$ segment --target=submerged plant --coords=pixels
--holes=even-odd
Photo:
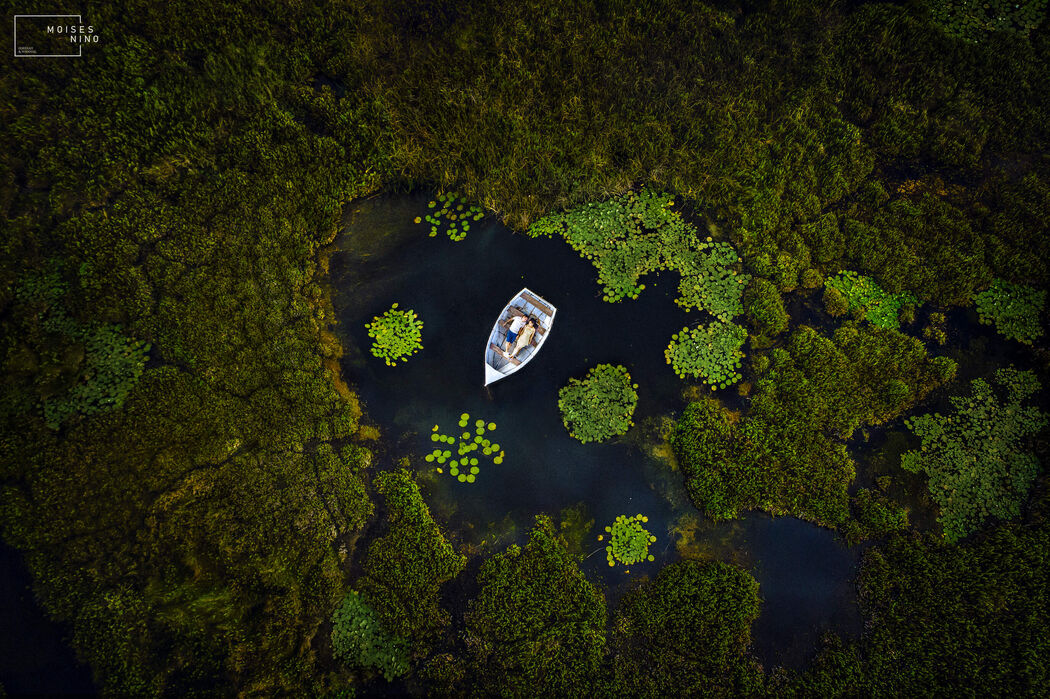
[[[601,441],[625,433],[633,425],[632,418],[638,400],[637,385],[632,383],[630,375],[626,368],[620,365],[601,364],[591,369],[583,379],[571,379],[559,392],[558,404],[564,424],[570,435],[582,442]]]
[[[882,328],[898,329],[900,325],[900,312],[902,307],[909,304],[918,304],[918,299],[908,291],[892,294],[886,292],[869,277],[861,275],[853,271],[845,270],[826,280],[825,287],[840,293],[848,305],[848,310],[857,310],[863,313],[864,319]]]
[[[1021,404],[1041,388],[1034,373],[1009,367],[996,371],[996,381],[1005,391],[1005,401],[1001,400],[986,381],[978,378],[971,382],[972,395],[950,398],[954,411],[949,416],[936,413],[909,418],[905,422],[908,428],[922,440],[922,448],[902,454],[901,465],[906,471],[927,473],[929,490],[941,508],[940,519],[946,540],[953,542],[972,532],[987,518],[1007,519],[1020,515],[1020,507],[1039,471],[1039,459],[1025,448],[1023,440],[1039,432],[1047,423],[1048,415],[1037,408]]]
[[[614,566],[617,561],[626,565],[630,565],[645,561],[653,561],[655,557],[648,552],[650,544],[656,541],[655,537],[641,525],[649,520],[646,516],[639,514],[632,517],[624,515],[618,516],[613,524],[604,528],[609,536],[609,542],[606,548],[607,558],[609,566]],[[604,540],[604,534],[598,540]]]
[[[414,222],[421,223],[425,222],[430,225],[429,237],[437,237],[443,226],[449,238],[454,241],[464,240],[471,226],[470,221],[480,221],[484,214],[481,208],[473,205],[468,206],[458,194],[452,192],[445,194],[439,194],[436,199],[429,202],[427,207],[435,211],[422,218],[417,217]]]
[[[485,433],[496,430],[496,423],[478,419],[473,432],[466,431],[462,433],[457,444],[457,438],[440,433],[438,424],[433,426],[431,437],[431,441],[455,445],[456,453],[454,458],[451,449],[437,448],[424,457],[426,462],[437,464],[437,473],[443,473],[442,464],[449,463],[449,474],[460,482],[473,483],[480,472],[480,461],[476,453],[480,451],[482,456],[490,457],[493,464],[498,465],[502,463],[505,457],[505,453],[498,444],[484,437]],[[458,424],[459,428],[467,428],[470,417],[469,413],[462,413]]]
[[[707,326],[687,327],[675,334],[665,351],[665,358],[681,379],[688,375],[701,378],[713,388],[724,388],[739,381],[742,377],[739,371],[744,354],[740,349],[747,338],[747,330],[731,322],[715,321]]]
[[[1044,333],[1040,323],[1040,316],[1046,300],[1046,291],[1021,284],[1015,284],[997,277],[990,288],[976,295],[974,299],[980,322],[987,325],[994,325],[997,332],[1006,337],[1029,345]]]
[[[394,366],[398,360],[407,361],[407,357],[424,347],[421,341],[421,330],[423,323],[413,310],[398,310],[398,304],[394,303],[390,309],[381,316],[376,316],[371,323],[366,324],[369,336],[373,338],[371,352],[374,356],[383,358],[387,365]]]
[[[388,681],[405,674],[408,669],[409,646],[406,640],[387,631],[382,625],[374,611],[357,591],[351,590],[332,617],[333,625],[331,635],[333,654],[352,665],[379,670]]]

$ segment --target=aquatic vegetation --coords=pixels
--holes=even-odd
[[[932,18],[948,35],[973,43],[987,40],[989,32],[998,31],[1010,32],[1025,37],[1042,22],[1047,9],[1047,0],[930,0],[927,5]]]
[[[826,288],[836,290],[845,300],[849,311],[859,311],[866,320],[880,327],[898,329],[900,324],[899,315],[902,307],[909,304],[917,304],[918,300],[914,295],[908,292],[889,294],[879,287],[871,278],[847,270],[829,278],[825,282]],[[839,315],[832,311],[835,302],[826,302],[832,315]]]
[[[845,695],[1000,696],[1024,696],[1047,678],[1046,654],[1050,649],[1044,621],[1050,600],[1050,579],[1047,574],[1047,553],[1050,549],[1050,531],[1042,514],[1023,524],[1001,524],[982,536],[949,547],[932,535],[898,534],[886,543],[865,553],[859,578],[860,598],[865,620],[865,634],[860,649],[865,660],[858,675],[852,677],[860,686],[844,691]],[[814,696],[828,696],[826,692],[817,691]],[[1045,498],[1039,507],[1045,513]]]
[[[351,589],[333,615],[331,636],[333,655],[352,665],[377,669],[389,681],[408,672],[408,644],[406,640],[391,634],[383,628],[375,613],[359,593]]]
[[[948,339],[946,326],[947,322],[947,318],[945,314],[937,312],[932,312],[929,316],[927,325],[924,326],[922,332],[923,337],[940,345],[946,344]]]
[[[424,654],[435,636],[451,623],[450,616],[441,606],[440,592],[442,585],[457,576],[466,564],[466,557],[457,553],[433,518],[420,493],[418,486],[406,470],[379,473],[373,480],[376,491],[386,499],[388,529],[384,535],[372,541],[362,565],[364,572],[356,587],[365,596],[382,626],[395,636],[410,640],[411,655]]]
[[[630,375],[626,368],[620,365],[601,364],[589,370],[583,379],[572,379],[560,389],[558,405],[564,425],[572,436],[582,442],[601,441],[626,433],[633,424],[632,417],[638,400],[637,385],[632,383]]]
[[[608,533],[609,542],[606,548],[607,560],[610,567],[614,566],[617,561],[625,565],[631,565],[645,561],[653,561],[655,557],[648,552],[650,544],[656,541],[656,537],[644,528],[643,524],[647,522],[648,518],[640,514],[630,517],[623,515],[619,515],[611,526],[606,526],[604,531]],[[604,540],[603,534],[598,540]]]
[[[743,302],[749,323],[759,337],[766,338],[773,338],[786,330],[790,319],[784,306],[783,299],[779,291],[773,283],[762,277],[754,277],[745,290]]]
[[[1015,284],[997,277],[990,288],[976,295],[974,299],[980,322],[987,325],[994,325],[998,333],[1008,338],[1030,345],[1036,339],[1043,335],[1040,318],[1046,300],[1047,292],[1022,284]]]
[[[667,696],[747,696],[762,693],[763,677],[757,662],[748,653],[751,626],[760,613],[759,584],[746,570],[725,563],[684,560],[664,566],[654,579],[628,591],[615,615],[613,643],[618,652],[613,656],[613,680],[608,696],[662,697]]]
[[[120,45],[97,55],[99,71],[86,71],[74,60],[0,76],[14,111],[5,112],[0,187],[4,436],[3,536],[30,561],[35,586],[48,614],[67,625],[79,656],[90,663],[102,694],[187,696],[205,691],[295,696],[336,694],[344,677],[311,640],[340,601],[370,539],[359,541],[350,567],[340,554],[370,513],[363,453],[342,451],[358,425],[360,407],[331,377],[337,346],[323,337],[333,311],[326,301],[322,248],[332,242],[343,206],[386,182],[453,184],[520,230],[549,209],[604,198],[636,182],[671,191],[709,211],[748,265],[785,289],[812,269],[857,268],[891,294],[906,290],[942,306],[967,303],[995,279],[1050,279],[1047,226],[1048,69],[1045,37],[985,32],[978,45],[952,46],[917,3],[753,3],[739,16],[701,3],[658,3],[651,8],[523,1],[478,14],[453,3],[375,3],[369,6],[256,3],[214,13],[221,32],[166,20],[163,6],[143,4],[131,14],[101,2],[92,11]],[[810,695],[1023,696],[1046,684],[1046,528],[999,528],[957,549],[904,537],[898,555],[888,557],[864,655],[870,680],[862,691],[816,692]],[[10,300],[15,281],[46,254],[60,254],[82,274],[68,311],[79,323],[119,324],[123,336],[151,343],[148,365],[121,405],[66,419],[59,430],[50,430],[33,408],[78,359],[78,345],[45,334],[27,304]],[[650,632],[624,640],[623,672],[658,684],[608,695],[754,694],[737,662],[718,673],[708,647]],[[588,645],[539,633],[532,654],[509,658],[522,695],[548,690],[536,668]],[[900,192],[893,175],[944,168],[965,192]],[[786,422],[810,423],[777,392]],[[895,406],[902,386],[873,380]],[[785,447],[777,452],[790,482],[796,465]],[[580,672],[569,685],[597,697]],[[815,469],[804,475],[832,482],[838,472]],[[764,356],[773,383],[785,365]],[[703,595],[680,608],[707,613]],[[791,446],[819,457],[801,438]],[[491,657],[495,644],[468,649]],[[853,668],[845,651],[839,679]],[[756,383],[755,400],[774,394]]]
[[[457,442],[456,438],[439,433],[439,425],[434,425],[430,437],[432,441],[455,445],[457,457],[453,458],[451,450],[438,448],[424,457],[426,462],[434,462],[438,464],[437,472],[441,473],[443,469],[439,467],[449,461],[449,475],[458,479],[459,482],[474,483],[480,472],[479,458],[469,455],[480,450],[482,455],[491,457],[493,464],[498,465],[502,463],[505,457],[505,453],[498,444],[484,437],[487,431],[494,431],[497,423],[476,419],[474,433],[464,431]],[[468,427],[470,415],[464,412],[457,423],[460,428]]]
[[[428,208],[435,211],[423,217],[417,217],[414,222],[418,224],[424,222],[430,225],[429,237],[436,237],[443,228],[451,241],[461,241],[465,238],[471,227],[470,221],[478,222],[485,215],[480,207],[473,205],[468,206],[460,195],[452,192],[437,195],[436,200],[428,202]]]
[[[847,540],[853,545],[865,539],[881,536],[896,531],[902,531],[908,528],[909,523],[907,510],[901,505],[891,500],[884,495],[871,489],[863,488],[858,491],[851,501],[854,516],[853,520],[844,525],[843,530]]]
[[[829,339],[804,325],[792,332],[784,346],[769,352],[769,368],[759,377],[751,396],[751,410],[743,416],[725,409],[716,399],[707,398],[690,403],[675,426],[671,440],[690,496],[697,508],[715,520],[734,519],[741,509],[760,509],[776,514],[789,514],[830,526],[845,526],[850,519],[848,488],[856,470],[844,443],[860,426],[880,424],[903,414],[935,387],[952,379],[956,366],[950,359],[929,357],[921,341],[898,332],[847,320]]]
[[[707,237],[701,241],[695,227],[670,208],[674,203],[672,196],[644,190],[637,193],[632,191],[604,202],[592,203],[561,212],[550,214],[532,224],[526,232],[534,237],[560,235],[583,257],[592,261],[599,272],[599,281],[603,286],[604,300],[611,302],[637,297],[646,286],[639,279],[648,273],[663,270],[674,270],[680,274],[678,305],[686,309],[695,308],[706,311],[720,320],[728,321],[742,312],[740,299],[749,276],[738,271],[740,259],[730,244]]]
[[[423,323],[412,310],[398,310],[398,304],[394,303],[382,316],[376,316],[371,323],[366,324],[369,337],[373,338],[371,349],[372,355],[383,359],[388,366],[395,366],[399,360],[406,361],[409,356],[422,349],[421,332]]]
[[[687,327],[675,334],[665,351],[665,358],[681,379],[686,376],[701,377],[712,389],[728,387],[743,378],[739,371],[744,354],[740,349],[747,338],[747,333],[742,327],[730,322],[715,321],[706,326]]]
[[[954,542],[974,531],[989,518],[1008,519],[1019,515],[1021,506],[1040,469],[1039,459],[1025,447],[1025,439],[1038,433],[1048,422],[1049,414],[1022,403],[1042,388],[1034,373],[1006,368],[997,370],[995,377],[1003,398],[982,378],[971,381],[971,396],[953,396],[950,401],[954,410],[949,416],[936,413],[907,418],[905,425],[922,440],[922,448],[904,453],[900,466],[909,471],[926,473],[931,494],[941,508],[938,520],[942,524],[945,540]]]
[[[25,373],[20,365],[29,364],[47,378],[36,383],[32,391],[38,398],[34,407],[41,412],[48,427],[55,431],[73,415],[92,415],[100,411],[122,406],[142,374],[152,344],[126,336],[120,325],[80,321],[70,316],[63,299],[68,292],[68,285],[62,277],[62,264],[52,261],[47,268],[22,276],[13,293],[40,325],[34,330],[27,329],[26,336],[35,347],[23,347],[21,361],[9,368],[16,379]],[[59,352],[51,351],[49,346],[57,343],[64,348]],[[28,354],[36,354],[37,360],[28,363]]]
[[[482,696],[598,696],[603,694],[595,686],[605,649],[606,605],[603,595],[580,571],[577,557],[570,554],[549,516],[537,516],[525,547],[514,545],[482,563],[477,579],[480,590],[464,615],[466,626],[464,633],[471,676]]]

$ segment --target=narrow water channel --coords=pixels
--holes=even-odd
[[[430,236],[412,219],[427,213],[427,194],[377,197],[355,203],[347,212],[344,235],[329,262],[338,329],[347,351],[342,369],[393,446],[390,462],[407,455],[423,474],[434,513],[463,539],[500,548],[523,537],[536,513],[553,515],[582,502],[594,524],[583,551],[599,550],[582,564],[589,579],[603,584],[612,603],[632,577],[653,574],[680,555],[676,544],[683,521],[692,523],[690,544],[713,558],[736,561],[753,572],[761,587],[763,611],[753,630],[754,651],[765,665],[799,666],[816,647],[819,636],[829,628],[849,637],[859,634],[860,622],[853,585],[860,550],[845,547],[834,532],[791,518],[773,518],[757,513],[718,526],[702,522],[684,495],[680,477],[630,439],[583,445],[567,435],[557,407],[558,388],[600,362],[625,364],[640,389],[635,423],[678,413],[684,406],[681,382],[666,363],[663,354],[672,334],[700,318],[675,306],[676,277],[645,278],[647,287],[638,300],[610,304],[603,302],[593,266],[560,240],[527,238],[488,218],[472,227],[465,241]],[[483,353],[491,326],[505,303],[525,285],[558,308],[554,327],[540,354],[520,372],[486,389],[483,385]],[[498,424],[492,436],[507,453],[501,466],[483,462],[475,484],[461,483],[421,459],[435,447],[429,439],[433,425],[454,436],[462,412]],[[365,324],[395,303],[415,310],[423,321],[423,351],[392,368],[369,355]],[[658,538],[652,563],[610,569],[595,537],[620,514],[646,514],[649,528]]]

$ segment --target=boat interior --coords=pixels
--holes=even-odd
[[[514,299],[504,311],[492,335],[486,355],[486,362],[501,373],[507,374],[515,367],[525,363],[537,350],[539,344],[549,329],[554,310],[542,301],[527,293],[523,293]],[[515,316],[525,316],[537,319],[539,326],[529,346],[525,348],[514,358],[507,359],[500,353],[506,338],[508,324]]]

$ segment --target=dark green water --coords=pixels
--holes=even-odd
[[[338,330],[347,348],[342,371],[364,399],[366,411],[394,446],[388,463],[407,455],[424,474],[428,499],[436,516],[454,531],[459,541],[493,551],[522,538],[536,513],[552,514],[582,502],[595,525],[585,539],[583,569],[615,602],[630,578],[652,574],[678,557],[675,527],[692,519],[692,548],[716,559],[734,561],[750,569],[761,585],[764,609],[753,629],[754,651],[766,665],[798,666],[815,648],[820,634],[829,628],[852,637],[861,627],[853,586],[860,550],[846,548],[833,532],[796,519],[754,514],[717,526],[699,519],[684,494],[680,476],[639,441],[639,427],[617,442],[583,445],[568,436],[557,409],[558,388],[600,362],[625,364],[639,387],[636,424],[679,412],[685,403],[681,395],[684,385],[665,362],[664,349],[673,333],[701,318],[675,306],[676,277],[648,278],[640,299],[613,304],[603,303],[594,268],[561,240],[530,239],[488,219],[472,227],[466,241],[429,237],[412,219],[426,213],[426,195],[381,197],[356,203],[347,214],[346,232],[330,266]],[[492,324],[505,303],[525,285],[558,308],[552,332],[537,357],[520,372],[486,389],[483,385],[483,352]],[[475,484],[458,483],[446,473],[439,475],[421,458],[435,447],[429,437],[434,424],[455,437],[461,412],[498,424],[493,437],[507,452],[500,467],[484,461]],[[395,303],[415,310],[423,321],[423,350],[398,367],[389,367],[366,352],[371,341],[363,325]],[[650,531],[658,537],[652,563],[610,569],[596,535],[619,514],[646,514]],[[730,388],[726,400],[741,401]]]

